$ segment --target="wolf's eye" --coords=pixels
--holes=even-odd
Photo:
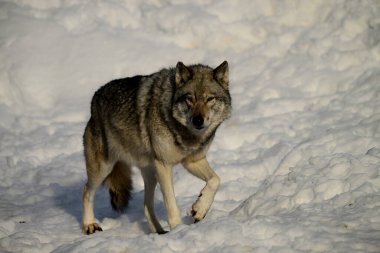
[[[184,101],[189,104],[192,104],[193,103],[193,99],[191,95],[189,94],[187,94],[183,96]]]
[[[211,102],[215,100],[215,97],[211,96],[207,98],[207,102]]]

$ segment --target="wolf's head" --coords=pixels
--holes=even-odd
[[[214,131],[224,120],[230,116],[231,112],[231,99],[228,88],[229,82],[229,73],[227,60],[214,69],[203,65],[197,65],[185,66],[182,62],[178,62],[175,71],[175,79],[176,89],[173,102],[173,117],[181,124],[186,127],[189,131],[198,136]]]

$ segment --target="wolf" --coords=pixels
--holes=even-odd
[[[200,64],[185,66],[182,62],[178,62],[175,68],[167,68],[150,75],[129,77],[111,81],[96,91],[91,102],[91,115],[85,129],[83,138],[87,177],[82,196],[83,212],[82,228],[85,234],[91,234],[103,229],[95,222],[94,209],[94,198],[96,190],[103,182],[109,189],[111,204],[114,210],[121,211],[128,206],[132,189],[131,167],[135,166],[140,169],[144,183],[144,213],[151,232],[162,234],[166,232],[158,221],[154,211],[154,195],[157,181],[160,185],[167,214],[167,220],[171,230],[181,223],[180,211],[176,203],[173,185],[172,170],[174,165],[180,164],[193,175],[205,181],[205,185],[192,207],[191,214],[195,222],[202,220],[208,212],[220,183],[220,179],[210,166],[206,158],[206,154],[211,144],[217,129],[224,120],[230,117],[232,108],[229,90],[229,70],[227,61],[225,61],[214,69],[208,66]]]

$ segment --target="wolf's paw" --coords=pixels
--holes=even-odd
[[[205,216],[201,217],[203,216],[199,215],[199,212],[194,210],[193,208],[191,211],[191,216],[193,217],[194,223],[196,223],[202,220]]]
[[[205,216],[207,212],[207,210],[205,210],[202,208],[198,206],[197,206],[194,204],[191,211],[191,215],[193,218],[194,219],[194,223],[196,223],[202,220]]]
[[[195,223],[198,222],[203,219],[206,215],[211,205],[212,201],[210,201],[210,199],[205,196],[201,194],[197,200],[193,205],[192,207],[191,214],[193,218]]]
[[[95,233],[97,231],[103,231],[101,227],[96,223],[94,223],[87,225],[83,225],[83,232],[88,235]]]
[[[161,235],[166,234],[170,231],[163,230],[161,231],[157,231],[157,234]]]

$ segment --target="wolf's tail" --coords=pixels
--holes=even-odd
[[[131,193],[133,188],[132,181],[132,172],[130,167],[124,163],[118,161],[114,166],[112,171],[106,179],[105,183],[109,188],[110,197],[112,208],[116,211],[120,212],[124,210],[128,205],[129,201],[131,198]]]

